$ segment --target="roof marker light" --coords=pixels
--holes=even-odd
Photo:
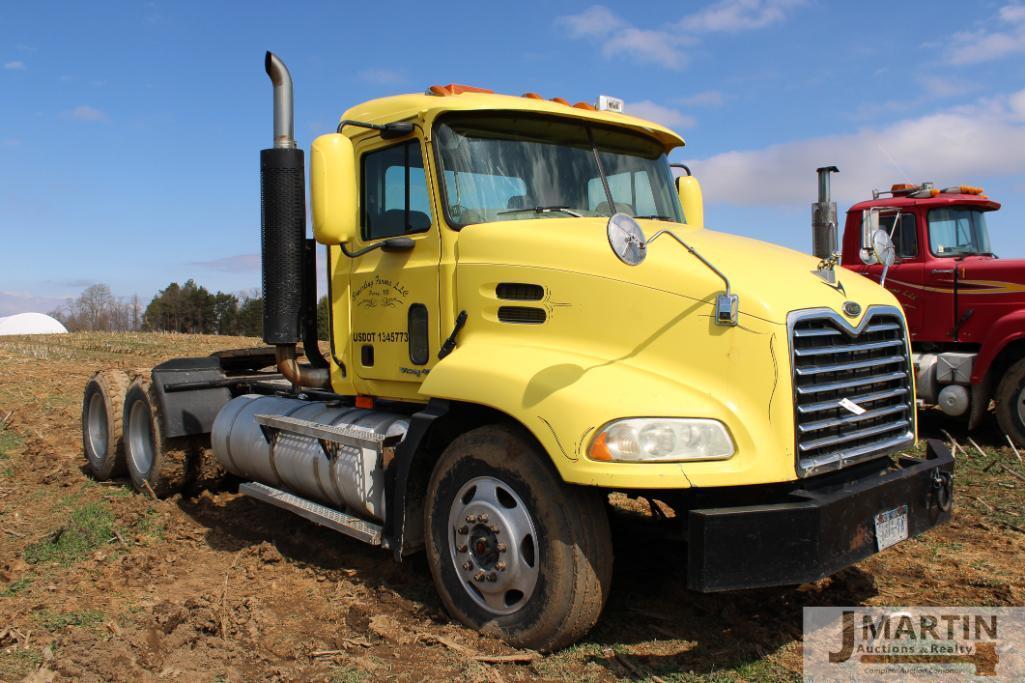
[[[447,85],[431,85],[424,94],[442,96],[458,95],[464,93],[471,93],[494,94],[493,90],[460,84],[451,83]]]
[[[541,100],[544,99],[542,96],[534,92],[527,92],[520,97],[531,99]]]

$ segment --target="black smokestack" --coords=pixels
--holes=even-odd
[[[274,86],[274,148],[261,150],[261,211],[262,282],[264,307],[263,324],[263,340],[273,345],[294,344],[300,342],[304,284],[304,246],[306,227],[304,152],[297,148],[293,135],[292,79],[284,63],[268,51],[264,66]]]

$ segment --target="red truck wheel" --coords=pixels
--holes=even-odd
[[[1025,359],[1021,359],[1011,366],[999,383],[995,397],[996,403],[996,415],[1001,429],[1020,447],[1025,447]]]

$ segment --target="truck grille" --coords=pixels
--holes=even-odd
[[[798,475],[803,477],[838,469],[901,449],[914,442],[914,411],[911,369],[904,332],[903,314],[896,307],[871,307],[857,330],[832,310],[822,309],[793,312],[789,318],[795,411],[795,426]],[[865,411],[859,414],[843,406],[848,400]]]

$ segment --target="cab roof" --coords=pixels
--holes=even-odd
[[[403,94],[371,100],[352,107],[346,111],[340,119],[351,119],[380,124],[417,118],[429,126],[437,116],[450,111],[504,111],[546,114],[632,129],[653,135],[667,151],[685,144],[683,138],[670,129],[648,120],[609,111],[595,111],[549,100],[489,93],[468,91],[444,96],[425,94]],[[345,133],[357,138],[361,133],[359,129],[347,128]]]
[[[1001,207],[1000,203],[976,194],[942,193],[934,197],[914,198],[905,196],[891,197],[881,197],[877,199],[862,201],[851,206],[848,212],[853,212],[875,207],[892,207],[897,208],[923,206],[942,207],[953,205],[972,205],[977,208],[987,211],[997,210]]]

